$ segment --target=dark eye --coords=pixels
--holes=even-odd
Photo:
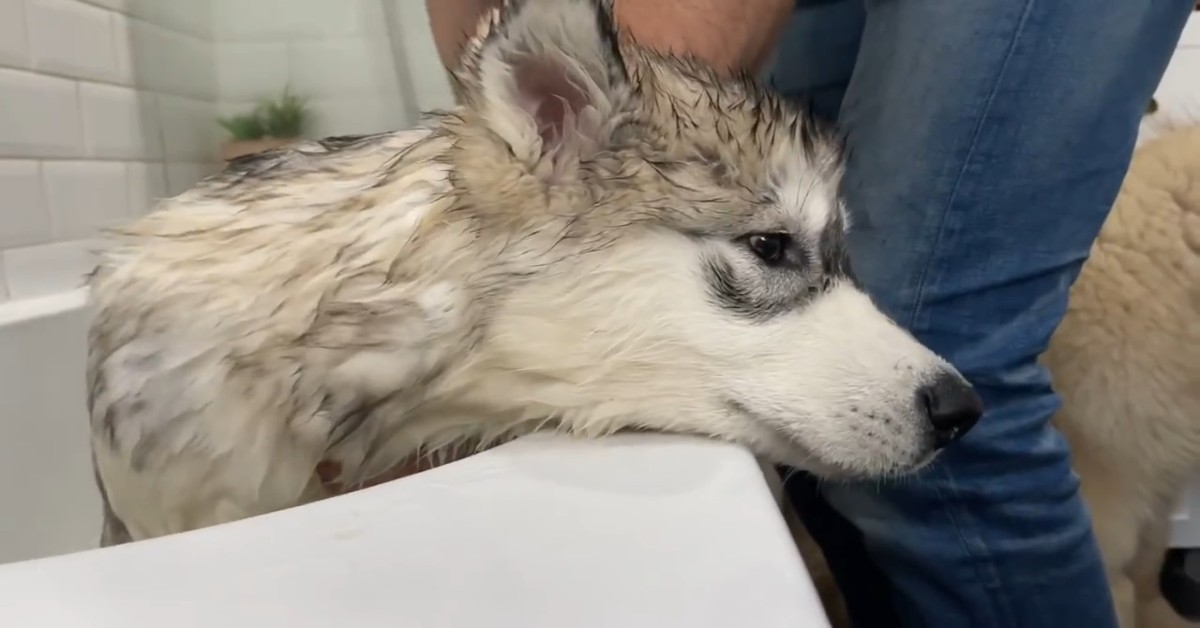
[[[783,261],[792,242],[791,236],[785,233],[750,234],[746,239],[747,245],[754,254],[768,264],[777,264]]]

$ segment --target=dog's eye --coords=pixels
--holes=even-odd
[[[746,244],[755,255],[768,264],[778,264],[784,259],[792,241],[791,236],[785,233],[750,234],[746,239]]]

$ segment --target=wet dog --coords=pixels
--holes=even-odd
[[[914,471],[972,426],[981,413],[979,399],[960,374],[889,320],[855,284],[842,239],[847,225],[838,189],[843,160],[836,138],[805,113],[742,79],[724,80],[699,64],[642,50],[615,31],[607,3],[588,0],[524,0],[488,17],[455,78],[465,102],[409,131],[316,141],[238,161],[121,231],[94,275],[90,289],[97,313],[89,338],[90,407],[94,463],[106,503],[105,544],[148,538],[275,511],[325,497],[331,468],[339,484],[356,485],[381,477],[421,453],[485,444],[543,427],[595,437],[628,428],[697,434],[743,444],[765,458],[834,478],[875,478]]]

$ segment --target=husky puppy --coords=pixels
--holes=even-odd
[[[331,463],[347,486],[378,478],[415,455],[465,442],[482,443],[546,426],[589,437],[629,428],[700,434],[742,444],[766,458],[837,478],[876,477],[913,471],[972,426],[981,413],[979,398],[958,372],[885,317],[856,285],[845,257],[838,143],[805,114],[742,80],[723,80],[700,64],[645,52],[615,33],[608,4],[594,0],[524,0],[488,17],[456,78],[466,102],[409,131],[318,141],[241,160],[123,230],[94,274],[91,291],[97,314],[90,333],[88,378],[95,469],[106,503],[105,544],[165,535],[295,506],[327,495],[318,466]]]

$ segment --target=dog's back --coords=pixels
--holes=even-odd
[[[1157,481],[1141,490],[1160,493],[1159,483],[1184,481],[1200,463],[1200,185],[1200,127],[1168,133],[1137,151],[1119,196],[1072,291],[1068,312],[1052,341],[1046,359],[1065,404],[1055,421],[1069,436],[1080,463],[1093,455],[1119,464],[1120,476],[1112,481],[1141,483],[1139,467],[1150,468]],[[1174,497],[1170,487],[1162,487],[1165,498]],[[1174,472],[1168,477],[1162,477],[1168,467]]]
[[[333,426],[323,424],[324,417],[337,415],[339,401],[322,395],[352,348],[368,345],[387,314],[359,327],[364,308],[393,309],[399,318],[411,292],[398,280],[391,292],[378,291],[374,303],[356,298],[355,293],[375,289],[394,267],[396,251],[417,236],[420,216],[434,209],[449,185],[435,160],[445,146],[426,129],[353,139],[337,138],[242,160],[123,231],[90,282],[98,316],[91,330],[88,371],[95,462],[99,476],[123,489],[108,492],[125,513],[146,509],[124,501],[131,494],[154,505],[153,512],[173,512],[172,521],[137,521],[137,536],[144,537],[257,514],[322,496],[318,484],[294,480],[311,476]],[[128,536],[106,502],[106,536],[111,543]],[[404,366],[379,362],[380,378],[396,375]],[[274,424],[304,416],[308,424]],[[152,300],[131,295],[159,295]]]
[[[1156,579],[1171,510],[1185,482],[1200,474],[1200,126],[1168,132],[1138,149],[1116,203],[1071,294],[1069,309],[1045,357],[1064,404],[1054,421],[1068,438],[1116,595],[1127,625],[1132,619],[1130,577]],[[1156,589],[1156,581],[1143,583]]]

